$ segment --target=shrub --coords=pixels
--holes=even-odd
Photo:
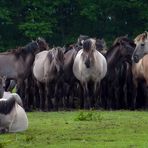
[[[102,119],[102,118],[101,114],[96,114],[96,113],[92,111],[88,112],[81,111],[77,116],[76,115],[75,121],[101,121]]]

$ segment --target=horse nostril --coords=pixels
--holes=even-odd
[[[133,59],[135,63],[136,61],[136,64],[139,60],[139,57],[136,55],[135,54]]]

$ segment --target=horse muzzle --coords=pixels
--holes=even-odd
[[[135,55],[132,57],[132,61],[134,61],[136,63],[140,62],[139,61],[139,56]]]

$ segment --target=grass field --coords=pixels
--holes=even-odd
[[[11,134],[4,134],[0,135],[0,148],[44,148],[102,148],[148,148],[148,112],[140,111],[133,111],[135,112],[127,111],[74,111],[72,112],[34,112],[28,113],[29,123],[29,127],[27,131],[21,133]]]

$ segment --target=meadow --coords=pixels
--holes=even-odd
[[[26,131],[21,133],[1,134],[0,137],[0,148],[60,148],[148,148],[148,113],[145,111],[84,111],[80,111],[58,112],[31,112],[27,113],[29,121],[29,127]]]

